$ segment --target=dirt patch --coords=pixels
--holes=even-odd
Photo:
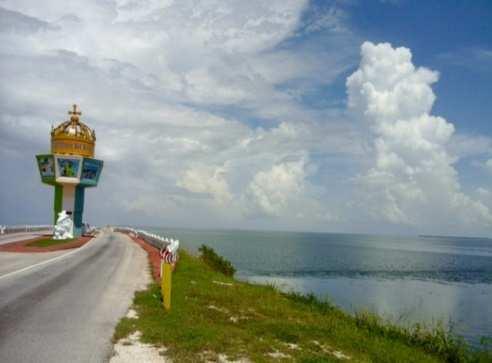
[[[233,283],[222,282],[220,281],[214,280],[211,282],[217,285],[226,286],[231,287],[229,286],[234,286]]]
[[[352,358],[351,357],[343,353],[343,352],[332,349],[330,346],[326,345],[324,345],[315,340],[312,342],[319,347],[327,354],[333,355],[334,356],[339,360],[349,360]]]
[[[153,346],[153,345],[140,342],[141,333],[137,331],[133,333],[128,337],[119,341],[114,347],[114,354],[111,358],[109,363],[122,363],[145,362],[152,363],[173,362],[165,356],[166,348],[163,347],[159,348]]]
[[[71,242],[50,246],[45,247],[41,247],[29,246],[29,244],[51,237],[51,235],[43,235],[35,238],[22,241],[18,241],[1,245],[0,246],[0,252],[11,252],[26,253],[49,252],[77,248],[82,246],[93,238],[92,236],[82,236],[75,240]]]
[[[288,359],[293,358],[289,355],[284,353],[277,350],[274,351],[267,354],[267,355],[272,358],[276,360],[283,359]]]

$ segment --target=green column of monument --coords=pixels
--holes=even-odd
[[[63,186],[58,184],[54,185],[55,190],[54,191],[54,224],[56,224],[58,216],[58,214],[62,211],[63,195]]]

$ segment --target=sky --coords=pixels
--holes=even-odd
[[[70,106],[76,102],[82,111],[82,120],[97,131],[96,157],[106,162],[98,188],[87,189],[84,219],[91,224],[123,224],[190,228],[253,229],[398,234],[437,234],[491,236],[492,226],[492,3],[488,1],[339,0],[335,1],[189,1],[123,0],[47,1],[0,0],[0,224],[50,223],[54,190],[40,181],[34,155],[49,152],[51,127],[67,119]]]

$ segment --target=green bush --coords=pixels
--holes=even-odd
[[[199,249],[200,254],[201,252],[200,258],[208,265],[213,269],[217,271],[222,273],[227,276],[233,276],[236,271],[232,263],[216,253],[214,249],[203,244]]]
[[[310,307],[311,309],[316,310],[323,313],[333,312],[337,310],[335,306],[328,301],[324,301],[319,299],[312,293],[308,294],[304,294],[296,292],[289,292],[284,294],[287,298],[295,302],[301,303],[305,305]]]

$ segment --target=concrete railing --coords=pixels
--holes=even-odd
[[[160,250],[170,245],[173,240],[172,238],[162,237],[158,235],[148,232],[144,230],[139,230],[129,227],[114,227],[113,229],[118,232],[128,233],[140,238],[144,239],[146,242]]]
[[[42,232],[40,231],[52,232],[54,226],[50,225],[16,225],[10,226],[4,225],[0,225],[0,235],[4,235],[8,234],[26,232]]]

